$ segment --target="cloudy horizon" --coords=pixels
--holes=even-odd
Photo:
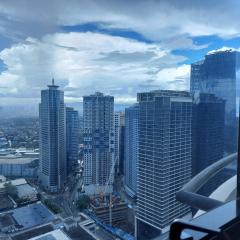
[[[0,3],[0,106],[28,106],[35,109],[40,97],[40,91],[48,86],[53,76],[58,84],[64,90],[66,103],[74,105],[82,101],[82,96],[99,91],[115,96],[115,102],[119,105],[128,105],[136,102],[136,93],[156,89],[189,90],[190,64],[203,58],[208,52],[223,48],[240,49],[240,25],[237,20],[240,4],[236,1],[210,1],[169,1],[165,0],[159,1],[154,0],[146,1],[129,1],[85,0],[81,1],[73,0],[34,1],[26,0],[18,1],[11,0]]]

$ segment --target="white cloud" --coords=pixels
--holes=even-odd
[[[194,1],[190,0],[183,1],[175,0],[171,1],[167,0],[161,0],[157,1],[153,0],[146,1],[142,0],[122,1],[115,0],[111,1],[105,0],[74,0],[70,1],[64,0],[55,0],[49,1],[45,0],[39,1],[24,0],[20,1],[14,0],[9,0],[0,2],[0,11],[3,17],[0,20],[5,27],[0,32],[18,38],[22,36],[26,37],[30,35],[36,37],[52,32],[56,32],[58,26],[74,25],[92,22],[97,22],[105,28],[114,28],[129,29],[135,31],[152,40],[158,40],[167,42],[172,41],[179,44],[184,47],[196,47],[188,36],[211,35],[217,35],[224,37],[239,35],[240,29],[240,25],[238,20],[240,4],[237,0],[223,0],[220,2],[217,0],[207,1],[209,0],[198,0]]]
[[[113,94],[116,98],[116,102],[122,103],[133,102],[138,91],[146,90],[147,87],[163,88],[170,84],[172,89],[178,85],[186,86],[186,79],[180,79],[185,73],[188,66],[176,67],[176,65],[186,59],[181,56],[172,55],[168,49],[164,49],[160,46],[156,44],[149,44],[120,37],[116,37],[97,33],[59,33],[46,35],[40,40],[29,38],[23,43],[16,44],[11,47],[0,52],[0,57],[8,67],[0,76],[0,94],[4,96],[20,98],[39,98],[41,89],[46,87],[53,75],[58,83],[65,91],[66,100],[70,102],[77,101],[84,95],[100,90],[108,94]]]

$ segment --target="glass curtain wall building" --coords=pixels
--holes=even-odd
[[[139,112],[139,108],[138,104],[135,105],[125,109],[125,144],[124,165],[124,184],[126,192],[132,197],[136,196],[137,188],[137,171],[138,149],[138,126]]]
[[[72,172],[70,171],[73,171],[78,162],[79,142],[79,118],[78,111],[74,110],[73,108],[67,107],[66,110],[66,144],[67,162],[67,166],[68,174]]]
[[[236,117],[238,106],[237,106],[239,95],[240,90],[239,85],[240,81],[239,70],[240,64],[239,57],[239,53],[231,50],[225,51],[218,51],[212,52],[206,55],[204,60],[191,64],[191,80],[190,87],[192,93],[197,92],[212,93],[226,101],[225,110],[225,151],[230,153],[236,151],[237,147],[237,126]]]
[[[193,125],[192,129],[193,135],[193,152],[192,171],[193,177],[204,169],[220,159],[224,157],[224,137],[225,115],[225,102],[222,98],[217,97],[213,94],[203,93],[195,93],[194,97],[193,112]],[[224,171],[219,173],[204,186],[200,191],[202,195],[208,196],[219,186],[225,181]]]
[[[192,144],[191,130],[192,116],[192,98],[188,92],[168,91],[156,90],[158,91],[147,92],[138,94],[139,110],[139,153],[137,173],[137,204],[136,231],[137,239],[151,239],[163,233],[167,232],[172,221],[177,218],[191,216],[189,207],[181,203],[176,200],[176,194],[184,184],[188,182],[191,178]]]
[[[121,166],[120,162],[122,161],[121,156],[122,158],[121,152],[121,148],[122,148],[121,144],[122,144],[121,140],[123,128],[125,120],[125,116],[123,112],[115,112],[114,115],[114,133],[115,137],[114,144],[114,148],[116,164],[116,172],[118,173],[122,172],[120,170]]]
[[[59,90],[58,86],[54,85],[54,79],[51,86],[50,84],[47,89],[41,91],[41,102],[39,106],[40,135],[40,177],[39,175],[40,184],[47,190],[51,192],[57,192],[62,189],[67,174],[66,153],[66,125],[65,116],[64,95],[63,91]]]

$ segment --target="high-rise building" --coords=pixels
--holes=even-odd
[[[220,159],[224,156],[224,136],[225,114],[225,102],[222,98],[217,97],[213,94],[203,93],[195,93],[194,97],[193,112],[192,132],[193,138],[193,152],[192,171],[193,177],[204,169]],[[208,196],[218,187],[226,180],[222,170],[222,173],[217,174],[201,188],[199,192],[203,195]]]
[[[125,189],[129,196],[134,197],[136,196],[137,188],[137,171],[138,149],[138,124],[139,112],[139,108],[138,104],[135,105],[125,109],[125,144],[124,165],[124,185]]]
[[[237,97],[239,97],[240,88],[240,84],[239,67],[240,69],[239,53],[231,50],[225,51],[219,51],[211,52],[205,56],[204,60],[191,64],[191,85],[190,83],[191,92],[196,92],[211,93],[225,100],[226,105],[225,106],[225,152],[235,152],[237,147],[237,129],[236,116],[238,107],[237,106]]]
[[[41,91],[41,102],[39,106],[40,135],[40,170],[39,179],[42,186],[47,190],[51,192],[58,192],[63,186],[67,174],[66,169],[66,129],[65,116],[64,95],[63,91],[59,90],[55,84],[53,79],[52,84],[48,86],[48,89]]]
[[[125,120],[125,116],[123,112],[115,112],[114,115],[114,137],[115,135],[114,146],[115,157],[116,165],[116,172],[119,173],[120,173],[120,163],[122,159],[121,158],[121,144],[122,144],[121,140],[123,128]]]
[[[119,157],[119,174],[122,175],[124,174],[124,156],[125,142],[125,115],[124,118],[124,122],[122,125],[121,123],[120,138],[120,142]]]
[[[217,97],[213,94],[201,93],[197,93],[194,95],[193,114],[193,126],[192,130],[193,134],[193,163],[192,170],[193,176],[197,174],[210,165],[222,158],[224,154],[224,135],[225,113],[225,101]]]
[[[151,239],[168,231],[170,223],[176,218],[187,217],[191,217],[189,207],[181,203],[176,200],[176,194],[181,188],[185,184],[191,179],[192,141],[191,127],[192,117],[192,98],[188,92],[161,90],[138,93],[139,111],[139,146],[137,170],[137,204],[136,231],[137,239]]]
[[[83,97],[83,102],[84,142],[84,180],[85,190],[87,194],[100,194],[101,192],[106,190],[107,192],[112,191],[113,174],[109,181],[110,172],[114,163],[114,96],[105,96],[101,93],[98,92],[92,95]],[[104,186],[109,182],[109,188]]]
[[[73,108],[67,107],[66,110],[66,146],[67,162],[67,166],[68,174],[73,171],[76,166],[78,161],[79,143],[79,120],[78,111],[74,110]]]

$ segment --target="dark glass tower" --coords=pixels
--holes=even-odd
[[[193,175],[197,174],[210,165],[222,158],[224,154],[224,136],[225,114],[225,101],[220,98],[216,97],[214,94],[196,93],[194,97],[193,114]]]
[[[220,159],[224,156],[224,137],[225,115],[225,101],[217,97],[213,94],[201,93],[196,93],[194,97],[193,114],[193,130],[192,128],[193,136],[193,169],[192,167],[193,176],[197,174],[207,167]],[[222,174],[218,174],[203,187],[200,191],[200,193],[207,196],[211,194],[216,188],[220,186],[225,179]]]
[[[240,80],[239,75],[239,67],[240,63],[239,58],[239,53],[234,51],[229,50],[227,51],[218,51],[210,53],[206,55],[204,60],[191,64],[191,92],[194,93],[196,92],[211,93],[225,100],[225,133],[224,131],[225,139],[225,146],[224,148],[226,152],[232,152],[236,151],[237,145],[237,127],[236,116],[237,112],[236,109],[238,109],[236,105],[237,101],[237,97],[239,97],[239,84]]]
[[[72,170],[73,172],[74,168],[77,164],[78,159],[79,143],[79,120],[78,111],[74,110],[73,108],[67,107],[66,110],[66,147],[67,159],[67,163],[68,175]]]

